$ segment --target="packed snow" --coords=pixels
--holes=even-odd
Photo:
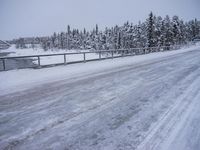
[[[83,149],[92,150],[96,149],[109,150],[119,149],[134,150],[169,150],[173,149],[180,150],[199,150],[200,132],[199,127],[200,125],[199,104],[200,94],[200,46],[194,46],[189,48],[185,48],[180,50],[155,53],[131,57],[69,65],[50,68],[13,70],[0,73],[1,82],[0,87],[0,149],[18,149],[23,150],[30,149]]]

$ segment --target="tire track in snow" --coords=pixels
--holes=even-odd
[[[174,106],[166,112],[163,116],[151,129],[146,135],[146,137],[142,143],[137,147],[137,150],[160,150],[160,146],[168,137],[170,133],[174,130],[176,130],[176,126],[189,108],[195,101],[195,98],[199,96],[198,95],[200,90],[199,84],[200,86],[200,77],[197,78],[197,79],[192,82],[192,83],[179,99]]]

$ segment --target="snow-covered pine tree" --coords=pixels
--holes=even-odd
[[[169,46],[173,44],[173,36],[171,23],[170,19],[168,15],[166,15],[166,16],[163,21],[164,21],[163,24],[164,22],[163,26],[164,28],[163,32],[164,38],[164,46]]]
[[[173,44],[179,44],[180,34],[180,25],[178,16],[173,16],[172,21],[172,32],[173,40]]]
[[[95,32],[97,36],[99,31],[98,25],[97,23],[96,25]]]
[[[159,16],[154,18],[155,22],[155,32],[154,37],[155,35],[154,39],[155,37],[155,46],[161,46],[162,44],[162,30],[161,32],[162,28],[162,18],[163,17]]]
[[[150,12],[149,17],[147,20],[147,35],[148,43],[148,47],[152,47],[155,46],[155,41],[154,36],[155,32],[154,29],[154,21],[153,17],[154,19],[153,14],[154,13]]]

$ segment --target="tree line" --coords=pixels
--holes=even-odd
[[[26,48],[28,43],[33,49],[37,44],[45,50],[62,49],[92,49],[97,50],[120,49],[127,49],[139,47],[168,46],[178,44],[184,44],[193,39],[200,37],[200,22],[196,19],[189,21],[185,22],[177,16],[173,16],[171,19],[167,14],[163,19],[161,16],[157,16],[150,12],[149,16],[144,22],[140,22],[134,26],[133,23],[126,22],[121,26],[117,25],[113,27],[109,28],[106,27],[104,31],[100,31],[98,25],[92,30],[88,31],[85,29],[81,30],[77,29],[72,29],[68,24],[66,31],[58,33],[53,33],[53,35],[46,37],[35,37],[27,39],[23,38],[16,39],[13,43],[15,43],[17,48]]]

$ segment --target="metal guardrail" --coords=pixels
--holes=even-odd
[[[12,59],[23,59],[32,58],[30,59],[37,58],[37,66],[32,67],[30,66],[26,67],[22,67],[25,68],[39,68],[47,66],[57,65],[70,64],[83,62],[99,60],[107,59],[111,59],[121,57],[129,56],[146,54],[150,53],[164,51],[180,49],[181,45],[175,45],[173,46],[165,46],[157,47],[139,48],[124,49],[112,50],[102,50],[87,52],[69,53],[52,54],[38,55],[23,56],[11,57],[0,57],[0,61],[2,61],[2,66],[4,68],[0,71],[6,71],[7,69],[6,65],[6,61]],[[41,65],[41,58],[43,57],[47,57],[50,56],[63,56],[63,63],[57,63],[49,65]],[[83,55],[83,59],[78,61],[72,61],[67,62],[66,56],[69,55],[79,55]],[[99,58],[91,59],[86,59],[86,55],[93,53],[100,55],[97,57]],[[110,54],[110,56],[108,57],[101,57],[105,54]],[[19,68],[17,69],[23,69],[21,68]]]

